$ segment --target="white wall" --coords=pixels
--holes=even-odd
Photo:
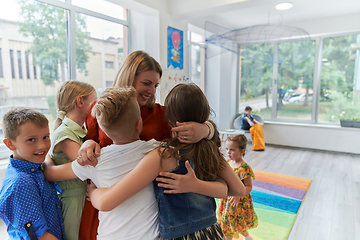
[[[264,132],[265,142],[271,144],[272,144],[305,148],[327,150],[340,152],[360,154],[360,128],[347,128],[323,126],[286,124],[284,123],[265,123],[263,128]]]

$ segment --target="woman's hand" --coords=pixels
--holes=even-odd
[[[100,145],[94,141],[92,140],[86,140],[82,145],[79,150],[78,152],[78,156],[77,160],[78,162],[81,166],[90,165],[94,167],[97,165],[97,161],[96,157],[100,156]]]
[[[240,201],[241,197],[229,197],[229,201],[233,208],[234,207],[238,207],[240,205]]]
[[[171,190],[164,190],[164,193],[173,194],[180,193],[195,192],[196,185],[199,180],[196,176],[194,171],[190,165],[188,161],[186,161],[185,164],[186,170],[187,168],[188,173],[184,175],[166,172],[160,172],[159,175],[163,177],[158,177],[157,176],[156,181],[161,182],[157,184],[159,185],[157,186],[162,187]]]
[[[190,144],[199,142],[202,138],[207,138],[209,134],[209,127],[204,123],[190,122],[186,122],[180,123],[182,122],[176,122],[177,127],[174,127],[170,130],[173,132],[177,132],[178,134],[178,138],[180,142]]]

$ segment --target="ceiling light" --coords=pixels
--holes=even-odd
[[[278,4],[274,7],[278,10],[287,10],[291,8],[292,8],[293,4],[291,3],[281,3],[279,4]]]

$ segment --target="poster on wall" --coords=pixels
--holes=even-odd
[[[183,69],[183,31],[168,26],[167,31],[167,45],[168,47],[167,52],[167,56],[168,62],[167,67],[170,68],[172,67],[175,68]]]

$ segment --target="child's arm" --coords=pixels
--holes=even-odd
[[[58,240],[58,238],[57,238],[53,235],[47,232],[46,232],[38,239],[41,240]]]
[[[109,188],[102,188],[88,187],[88,195],[90,198],[93,206],[101,211],[110,211],[143,189],[153,181],[158,175],[161,170],[161,166],[160,164],[161,158],[157,148],[144,157],[134,169],[130,172],[123,178]]]
[[[251,177],[248,177],[244,179],[244,183],[246,190],[245,195],[247,195],[251,192],[252,188],[252,181]],[[233,207],[237,207],[240,203],[240,201],[241,197],[229,197],[229,201]]]
[[[244,181],[244,185],[246,189],[245,194],[246,195],[248,195],[252,190],[252,180],[250,176],[246,178],[242,181]]]
[[[245,118],[249,124],[251,126],[255,125],[254,124],[247,116]]]
[[[226,168],[221,172],[219,174],[220,177],[227,183],[228,187],[228,196],[244,196],[246,190],[243,183],[242,182],[233,170],[229,164],[226,164]]]
[[[45,161],[43,165],[43,170],[45,177],[47,181],[57,181],[68,180],[77,178],[77,177],[72,170],[71,165],[71,163],[64,164],[56,166],[53,161],[49,155],[47,155]],[[69,139],[64,139],[66,140],[59,142],[53,150],[59,152],[63,152],[67,157],[73,161],[77,158],[77,153],[80,149],[80,145],[77,143]]]
[[[218,179],[215,181],[202,181],[197,178],[194,171],[190,165],[188,161],[186,161],[185,164],[188,173],[185,175],[178,174],[166,172],[161,172],[159,175],[164,177],[157,177],[156,180],[161,183],[158,183],[158,186],[170,189],[171,190],[164,190],[164,193],[172,194],[181,193],[192,192],[212,197],[217,198],[226,198],[228,189],[227,185],[222,179]]]
[[[49,168],[49,164],[45,164],[43,168],[43,172],[47,181],[52,181],[52,182],[56,181],[60,181],[74,179],[78,178],[75,174],[72,169],[71,162],[68,163],[56,166],[54,165],[50,167]],[[52,161],[48,154],[46,158],[50,158],[50,160],[47,159],[45,162],[48,161]]]

